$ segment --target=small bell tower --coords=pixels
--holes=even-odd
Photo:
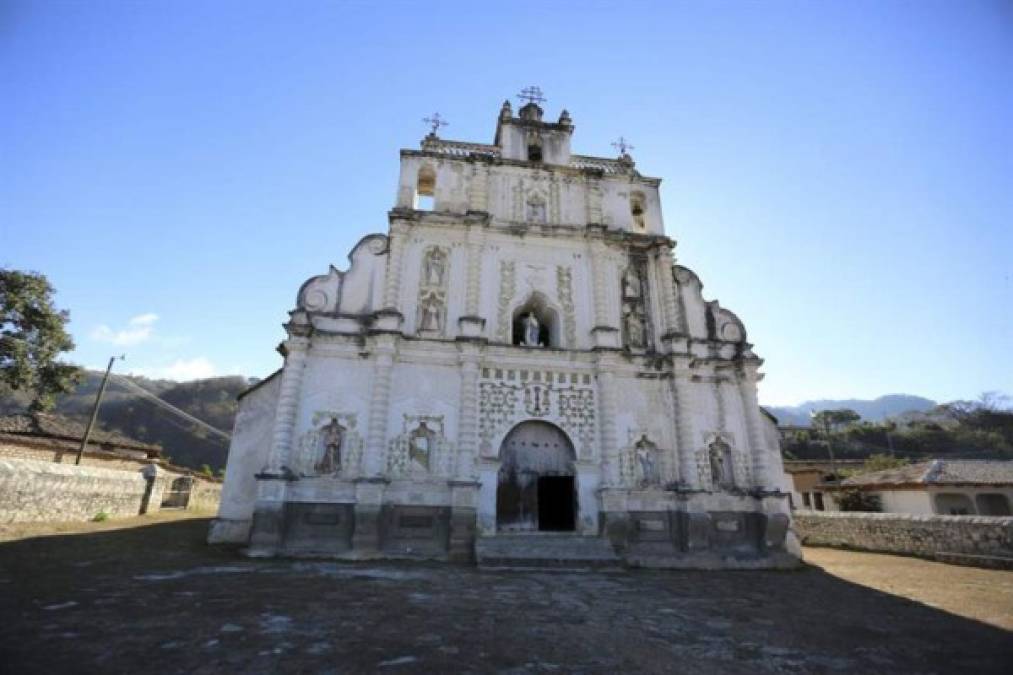
[[[494,144],[499,147],[503,158],[535,164],[568,165],[570,161],[570,142],[574,127],[569,113],[564,109],[556,123],[543,121],[544,111],[539,104],[547,101],[538,86],[528,86],[517,97],[525,102],[515,118],[509,100],[504,102],[498,118]]]

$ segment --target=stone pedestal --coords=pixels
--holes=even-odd
[[[400,332],[403,321],[403,316],[399,311],[391,309],[386,309],[376,312],[372,326],[372,330],[382,332],[389,332],[393,333]]]
[[[379,478],[369,478],[356,481],[356,502],[354,506],[354,532],[352,538],[352,553],[354,558],[370,558],[381,557],[381,548],[380,515],[384,489],[387,481]]]
[[[452,494],[451,523],[448,558],[451,562],[468,563],[474,562],[474,553],[476,530],[476,519],[479,483],[472,481],[454,481],[450,483]]]
[[[250,533],[250,539],[246,554],[252,557],[270,557],[278,554],[282,548],[284,533],[284,500],[288,480],[281,474],[265,474],[257,475],[257,496]]]
[[[476,316],[461,316],[458,320],[461,338],[474,339],[483,337],[484,330],[486,322],[484,318]]]

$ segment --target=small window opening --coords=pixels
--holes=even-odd
[[[433,211],[435,207],[436,172],[430,167],[427,166],[420,169],[418,176],[414,209],[419,210]]]
[[[630,201],[631,213],[633,222],[637,229],[643,230],[646,229],[646,218],[645,199],[643,194],[639,192],[635,192],[631,194]]]
[[[541,145],[533,144],[528,146],[528,161],[535,162],[541,162],[543,159],[542,154],[542,150]]]
[[[824,497],[822,492],[814,492],[813,494],[815,505],[815,510],[821,511],[825,511]]]

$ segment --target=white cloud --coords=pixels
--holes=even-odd
[[[146,313],[134,317],[129,320],[126,328],[116,331],[105,325],[100,325],[92,331],[91,336],[94,340],[120,346],[133,346],[149,340],[153,335],[155,323],[158,319],[158,315],[153,313]]]
[[[152,367],[131,368],[130,373],[153,379],[166,379],[178,381],[186,381],[213,377],[218,374],[218,369],[207,357],[197,357],[190,359],[178,359],[166,366]]]

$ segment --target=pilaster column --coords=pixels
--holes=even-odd
[[[289,461],[292,439],[301,393],[301,387],[307,354],[310,344],[309,338],[301,336],[290,336],[286,343],[287,354],[283,368],[272,438],[272,446],[264,473],[278,476]]]
[[[605,246],[599,242],[593,242],[591,248],[591,258],[593,282],[594,322],[595,327],[606,326],[608,322],[606,298],[605,257],[606,251]]]
[[[597,375],[600,417],[600,436],[604,483],[606,487],[618,486],[620,482],[617,434],[615,421],[617,412],[614,375],[610,372],[599,370]]]
[[[489,170],[485,163],[477,162],[473,164],[473,172],[469,186],[468,196],[469,202],[468,210],[475,211],[488,211],[488,182]]]
[[[473,345],[462,345],[462,352],[460,357],[461,369],[461,383],[458,428],[456,477],[461,480],[472,480],[475,475],[475,461],[478,451],[478,378],[479,374],[478,351]]]
[[[691,387],[691,374],[687,358],[675,357],[671,383],[675,407],[676,435],[678,443],[679,477],[687,489],[700,489],[701,485],[697,464],[694,424],[694,408]]]
[[[660,288],[660,298],[662,309],[663,328],[662,335],[667,335],[676,331],[677,319],[678,312],[675,298],[674,279],[672,268],[672,256],[671,249],[667,246],[662,246],[655,249],[656,267]]]
[[[388,259],[384,283],[383,302],[383,310],[389,310],[400,311],[399,305],[404,247],[407,240],[407,233],[403,225],[391,223],[388,239]]]
[[[752,462],[752,478],[753,486],[760,489],[773,489],[774,485],[770,479],[768,452],[762,428],[762,423],[757,397],[757,383],[763,376],[756,371],[756,366],[746,366],[743,370],[738,386],[743,408],[749,443],[750,455]]]
[[[384,473],[391,384],[394,356],[394,348],[393,339],[389,336],[378,336],[370,402],[365,456],[363,462],[363,469],[366,477],[376,477]]]

